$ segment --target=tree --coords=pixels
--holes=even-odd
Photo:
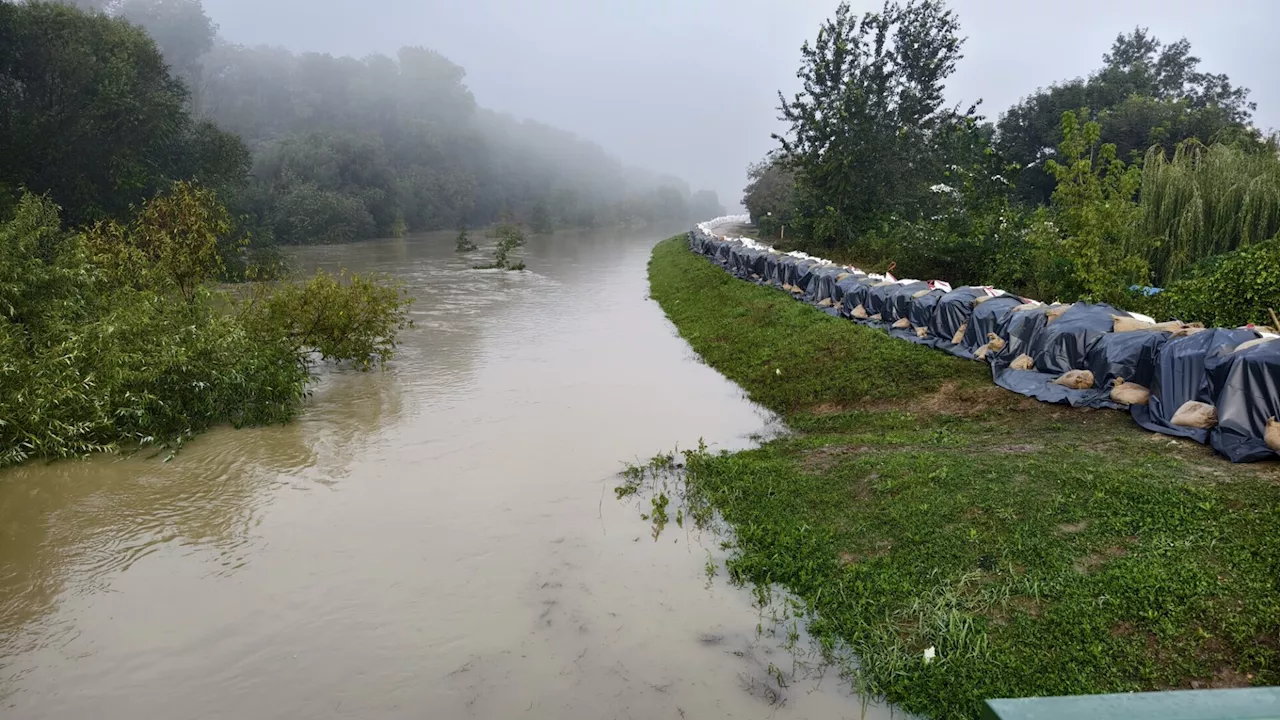
[[[200,57],[212,49],[218,26],[205,14],[201,0],[123,0],[116,8],[116,14],[145,29],[157,45],[174,74],[185,81],[189,89],[198,90],[200,74]]]
[[[691,220],[701,221],[723,216],[725,211],[724,207],[719,201],[717,193],[712,190],[699,190],[691,195],[688,202],[688,212]]]
[[[777,237],[782,227],[790,223],[797,204],[795,175],[775,151],[747,168],[748,183],[745,188],[742,203],[747,209],[755,226],[767,237]]]
[[[531,211],[530,220],[530,228],[533,233],[541,235],[550,234],[554,232],[554,223],[552,219],[551,214],[545,201],[539,200],[534,205]]]
[[[1228,137],[1255,143],[1260,135],[1248,125],[1255,105],[1247,101],[1248,89],[1233,86],[1227,77],[1199,71],[1200,59],[1190,54],[1190,43],[1184,39],[1165,45],[1140,27],[1131,33],[1119,35],[1103,58],[1104,66],[1089,78],[1058,83],[1027,97],[1004,113],[998,124],[996,147],[1005,158],[1023,167],[1019,184],[1023,198],[1047,203],[1056,183],[1044,162],[1056,156],[1056,148],[1062,140],[1060,121],[1063,113],[1090,106],[1094,112],[1090,119],[1099,122],[1102,142],[1116,145],[1118,157],[1133,163],[1155,144],[1168,148],[1192,136],[1206,142]]]
[[[0,3],[0,126],[6,129],[0,136],[0,191],[14,192],[23,187],[51,197],[72,224],[84,224],[108,217],[123,218],[129,209],[177,180],[198,177],[212,188],[241,183],[247,163],[247,152],[240,141],[210,126],[194,123],[184,109],[187,93],[181,82],[171,77],[157,48],[144,31],[126,21],[57,4],[38,2],[18,4]]]
[[[786,136],[777,136],[784,156],[812,203],[806,210],[808,234],[829,244],[846,239],[891,212],[914,217],[921,199],[949,162],[943,151],[947,135],[965,127],[975,108],[965,113],[943,107],[943,84],[961,56],[958,19],[940,0],[912,0],[904,5],[887,1],[880,13],[868,12],[859,20],[852,16],[848,2],[839,4],[834,18],[825,22],[813,44],[806,42],[802,48],[801,91],[789,101],[779,93],[782,117],[791,126]]]

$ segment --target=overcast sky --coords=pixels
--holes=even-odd
[[[439,51],[468,71],[468,83],[480,105],[553,124],[594,140],[626,162],[680,175],[696,188],[713,188],[730,208],[740,200],[745,167],[774,146],[769,133],[779,130],[776,91],[794,91],[801,43],[813,36],[838,3],[820,0],[205,0],[206,9],[229,41],[360,56],[375,52],[393,53],[401,45],[423,45]],[[1035,0],[952,0],[967,38],[962,62],[947,86],[950,100],[967,104],[981,97],[981,112],[991,118],[1038,87],[1095,70],[1116,34],[1142,24],[1165,42],[1186,36],[1206,71],[1227,73],[1233,82],[1252,89],[1256,123],[1265,128],[1280,128],[1280,45],[1274,39],[1280,20],[1278,0],[1234,0],[1212,3],[1177,0],[1078,0],[1070,4]],[[880,7],[880,2],[852,2],[857,12]]]

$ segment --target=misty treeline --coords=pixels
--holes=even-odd
[[[72,225],[119,217],[176,180],[193,180],[216,192],[257,249],[275,243],[338,242],[414,231],[486,225],[505,215],[547,233],[561,226],[682,224],[724,212],[714,192],[694,192],[680,179],[625,167],[596,145],[565,131],[481,109],[464,83],[465,70],[437,53],[419,46],[359,59],[230,44],[217,36],[217,26],[197,0],[79,0],[76,6],[0,1],[0,116],[6,131],[0,138],[0,209],[13,206],[22,188],[51,197]]]
[[[408,297],[400,286],[380,278],[321,272],[298,281],[271,278],[274,267],[258,264],[244,220],[230,213],[223,201],[249,193],[250,153],[240,138],[188,113],[189,94],[144,30],[123,20],[55,4],[0,2],[0,467],[34,458],[58,458],[154,444],[174,444],[217,423],[258,424],[288,421],[300,408],[317,361],[339,361],[366,368],[390,357],[398,332],[408,325]],[[224,288],[220,282],[229,277],[257,280]]]
[[[1045,300],[1093,299],[1163,316],[1223,324],[1267,321],[1267,307],[1280,306],[1280,172],[1277,138],[1254,127],[1249,92],[1224,75],[1205,72],[1186,39],[1165,43],[1140,28],[1119,34],[1093,74],[1035,90],[992,122],[978,114],[978,106],[948,105],[944,99],[945,82],[963,59],[959,17],[941,0],[910,0],[858,16],[844,3],[802,49],[801,90],[790,98],[779,95],[782,118],[789,126],[775,151],[751,167],[743,201],[763,235],[778,238],[784,228],[787,245],[877,268],[896,263],[898,275],[998,286]],[[1152,286],[1165,288],[1156,295],[1142,289]]]

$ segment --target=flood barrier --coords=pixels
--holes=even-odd
[[[1045,402],[1128,411],[1143,429],[1205,443],[1235,463],[1280,459],[1273,425],[1271,445],[1266,441],[1269,420],[1280,417],[1280,338],[1267,328],[1208,328],[1180,323],[1155,323],[1151,318],[1102,303],[1047,304],[987,286],[952,287],[942,280],[920,281],[867,272],[799,252],[784,253],[754,239],[716,235],[716,228],[748,222],[748,216],[728,216],[699,224],[688,235],[690,248],[743,280],[778,287],[829,314],[882,330],[896,338],[948,352],[959,357],[989,364],[996,385]],[[1206,403],[1216,409],[1216,425],[1190,428],[1173,422],[1176,412],[1188,402]],[[1111,397],[1117,381],[1150,390],[1147,404],[1124,405]]]

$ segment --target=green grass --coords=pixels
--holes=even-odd
[[[682,236],[659,244],[650,263],[651,292],[686,340],[709,364],[743,387],[753,400],[781,414],[793,434],[737,454],[689,453],[683,481],[690,504],[716,510],[733,531],[729,578],[756,587],[784,586],[813,613],[811,632],[827,647],[841,646],[858,656],[854,684],[911,712],[937,718],[976,717],[984,698],[1280,683],[1280,474],[1275,465],[1232,466],[1199,447],[1142,432],[1122,412],[1077,410],[1037,403],[994,387],[985,366],[919,347],[824,314],[776,290],[745,283],[688,251]],[[933,646],[938,659],[926,664],[922,651]]]

